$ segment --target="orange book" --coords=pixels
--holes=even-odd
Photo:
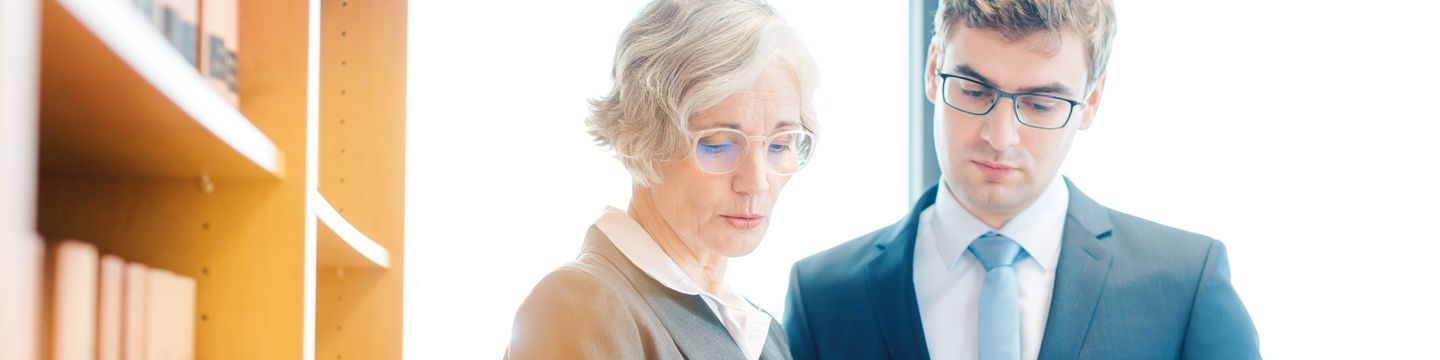
[[[123,309],[122,350],[124,360],[144,360],[145,343],[147,295],[148,286],[147,282],[150,272],[148,267],[139,263],[128,263],[125,268]]]
[[[98,258],[98,252],[94,245],[72,240],[65,240],[52,247],[53,257],[51,310],[52,322],[50,337],[51,358],[57,360],[95,360],[95,352]]]
[[[170,294],[173,286],[173,275],[168,271],[157,268],[151,268],[146,281],[145,331],[144,360],[169,360],[175,358],[172,344],[173,336],[171,329],[173,322],[173,298]]]
[[[101,257],[99,266],[98,311],[97,346],[97,360],[120,360],[124,276],[125,262],[116,255],[106,255]]]
[[[10,242],[0,246],[0,287],[0,318],[0,346],[5,357],[19,359],[38,359],[41,352],[41,326],[42,290],[45,254],[44,243],[37,237],[29,233],[28,229],[19,235],[9,232],[0,232],[0,241]]]
[[[174,354],[176,359],[194,359],[196,299],[197,284],[195,280],[184,276],[174,275],[172,279],[174,287],[172,288],[173,304],[173,338]]]

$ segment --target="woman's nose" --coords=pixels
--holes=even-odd
[[[735,192],[748,195],[766,192],[769,188],[768,179],[768,162],[766,148],[767,146],[764,141],[753,141],[748,144],[751,148],[746,152],[746,156],[742,158],[734,174],[732,186]]]

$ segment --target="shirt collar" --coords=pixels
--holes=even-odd
[[[701,289],[659,246],[640,224],[623,211],[614,207],[608,207],[594,223],[615,246],[623,254],[644,273],[668,288],[689,295],[697,295],[702,293]]]
[[[612,207],[608,207],[594,223],[610,240],[621,253],[647,275],[668,288],[689,295],[700,295],[718,316],[747,359],[758,359],[769,332],[769,327],[772,317],[747,300],[726,283],[722,283],[718,292],[713,294],[703,290],[668,256],[641,225],[622,210]]]
[[[1036,200],[999,229],[993,229],[986,225],[962,206],[955,197],[953,190],[943,180],[935,205],[934,227],[937,249],[947,268],[953,271],[959,264],[971,242],[987,232],[994,231],[1014,240],[1046,271],[1053,270],[1058,262],[1060,245],[1069,199],[1068,190],[1058,174],[1047,186]]]

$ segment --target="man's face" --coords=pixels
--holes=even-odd
[[[944,179],[959,202],[983,221],[997,228],[1032,203],[1055,176],[1067,153],[1077,131],[1090,127],[1103,87],[1103,78],[1086,95],[1087,61],[1086,41],[1075,34],[1065,32],[1058,36],[1039,32],[1014,42],[999,32],[973,29],[960,24],[950,30],[948,40],[932,42],[928,59],[926,82],[927,97],[935,104],[934,122],[936,150]],[[1081,102],[1065,126],[1057,129],[1043,129],[1026,126],[1017,121],[1014,100],[1001,97],[989,113],[982,115],[968,114],[947,106],[942,99],[942,78],[936,74],[937,67],[940,73],[964,76],[1006,92],[1044,94]]]

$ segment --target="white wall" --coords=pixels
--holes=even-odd
[[[1393,0],[1364,2],[1223,0],[1207,2],[1121,1],[1120,32],[1112,58],[1110,83],[1095,127],[1081,134],[1063,171],[1089,194],[1110,207],[1224,240],[1229,247],[1234,281],[1261,332],[1263,354],[1271,358],[1414,358],[1440,355],[1428,342],[1440,337],[1440,296],[1435,265],[1440,174],[1440,106],[1436,4]],[[495,357],[504,352],[515,307],[544,274],[574,257],[586,227],[606,205],[621,207],[628,201],[628,176],[610,154],[592,145],[584,130],[585,100],[608,90],[610,61],[619,31],[644,1],[468,2],[411,2],[404,354],[413,359]],[[816,162],[787,186],[766,239],[756,253],[732,263],[730,280],[778,317],[782,311],[787,271],[792,261],[897,220],[906,211],[907,71],[905,2],[772,1],[808,41],[822,70],[818,107],[825,132]]]

